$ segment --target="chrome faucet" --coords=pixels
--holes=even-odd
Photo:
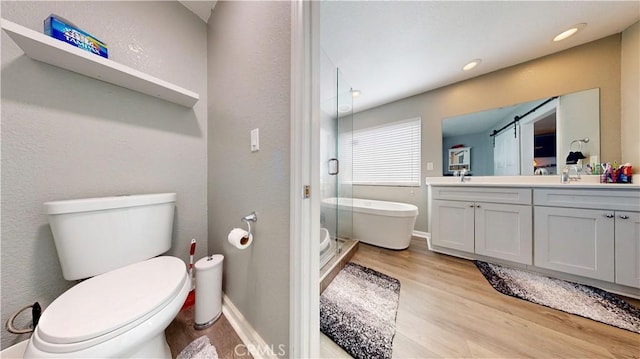
[[[460,182],[464,182],[465,180],[465,176],[471,173],[465,168],[464,168],[460,170],[459,174],[460,178]]]
[[[577,165],[566,165],[562,171],[562,177],[566,177],[566,181],[562,181],[565,182],[574,181],[578,181],[582,178],[583,170],[582,172],[582,167],[583,166],[575,164]]]

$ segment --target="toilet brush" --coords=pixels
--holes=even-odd
[[[187,297],[181,309],[182,310],[186,309],[194,305],[195,301],[195,282],[193,274],[193,261],[195,252],[196,242],[195,238],[191,240],[190,249],[190,260],[188,269],[190,278],[192,283],[192,288]]]

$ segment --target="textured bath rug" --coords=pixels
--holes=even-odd
[[[201,336],[193,341],[188,345],[177,355],[176,359],[217,359],[218,355],[215,347],[210,342],[209,338],[206,336]]]
[[[543,275],[505,267],[480,261],[475,261],[476,266],[492,286],[501,293],[555,309],[574,314],[633,332],[640,333],[640,310],[610,293],[598,288],[548,277]]]
[[[391,358],[393,338],[395,334],[395,324],[399,300],[400,282],[396,279],[369,268],[352,263],[348,263],[338,274],[320,296],[320,330],[353,357],[357,359],[372,358]]]

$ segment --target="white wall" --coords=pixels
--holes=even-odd
[[[592,99],[599,99],[600,92],[598,88],[585,91],[565,95],[558,98],[557,117],[556,124],[557,140],[557,161],[559,169],[563,168],[570,150],[574,151],[581,151],[586,158],[581,162],[585,164],[589,162],[590,156],[599,153],[592,149],[600,149],[600,133],[598,117],[600,111],[599,102]],[[575,142],[572,148],[570,142],[584,138],[589,138],[589,142],[580,146],[580,144]]]
[[[178,192],[172,249],[168,252],[187,261],[190,238],[198,238],[197,258],[207,254],[206,158],[207,134],[206,25],[177,2],[48,2],[2,1],[2,17],[42,33],[43,20],[52,13],[65,17],[108,44],[110,59],[199,93],[202,99],[192,109],[173,104],[29,59],[6,34],[2,33],[1,184],[1,205],[2,221],[1,236],[2,324],[17,309],[37,301],[45,307],[72,284],[63,279],[46,217],[43,212],[43,201],[137,193]],[[2,329],[2,349],[24,338],[10,334]]]
[[[621,88],[622,98],[621,121],[621,133],[622,151],[620,161],[621,163],[630,162],[634,167],[634,173],[640,173],[640,107],[638,103],[640,96],[640,22],[637,22],[622,33],[621,70]],[[634,183],[639,180],[634,178]]]
[[[250,2],[222,1],[217,3],[209,20],[208,33],[208,67],[209,135],[208,150],[209,172],[209,252],[225,254],[223,288],[230,299],[259,334],[279,354],[281,347],[288,350],[289,338],[289,258],[290,126],[290,108],[291,4],[287,2]],[[239,250],[227,243],[227,236],[232,227],[246,227],[239,219],[253,211],[257,211],[253,244],[245,250]],[[250,149],[250,130],[260,128],[260,151],[252,153]]]

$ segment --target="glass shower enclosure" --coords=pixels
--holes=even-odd
[[[343,240],[352,238],[352,211],[343,209],[339,204],[346,199],[352,198],[352,142],[353,120],[353,102],[352,89],[342,73],[322,51],[321,74],[320,158],[321,211],[320,226],[320,264],[321,268],[335,256],[340,253]]]

